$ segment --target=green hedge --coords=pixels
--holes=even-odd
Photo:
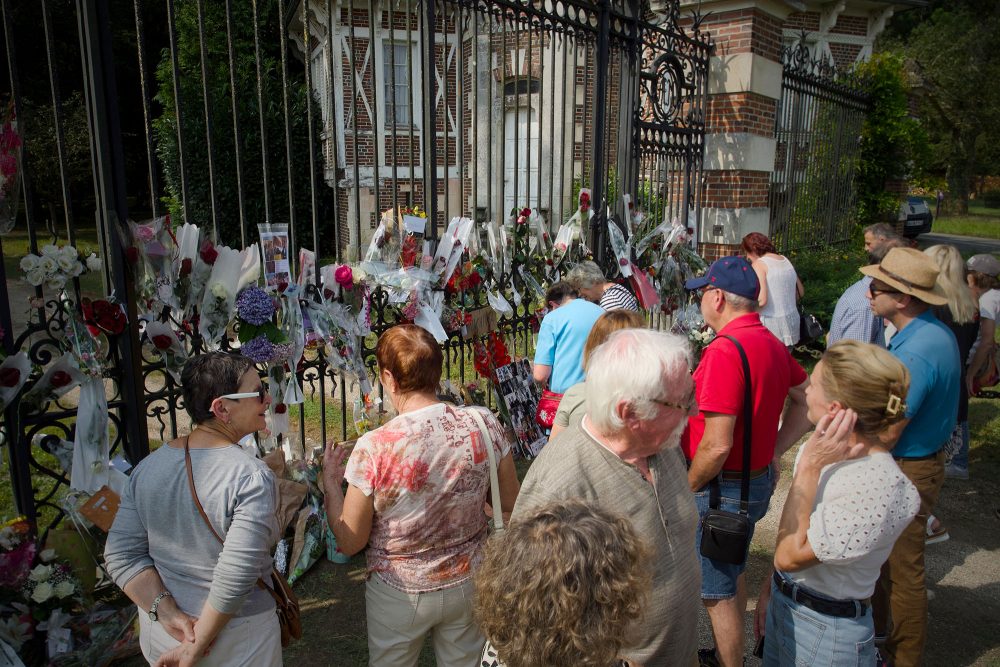
[[[834,247],[805,251],[793,251],[788,255],[805,287],[805,293],[801,303],[804,311],[815,315],[828,331],[836,303],[846,288],[861,278],[858,268],[868,263],[860,240],[843,247]]]

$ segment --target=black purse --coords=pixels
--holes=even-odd
[[[800,321],[799,344],[808,344],[821,338],[824,333],[824,329],[822,325],[814,315],[805,313],[800,311]]]
[[[719,509],[721,494],[718,476],[709,483],[710,496],[709,509],[701,520],[702,534],[700,550],[704,557],[730,564],[739,565],[745,561],[751,533],[751,523],[748,515],[749,509],[749,493],[753,406],[750,370],[747,357],[743,348],[735,338],[727,335],[722,337],[729,339],[736,346],[741,358],[745,380],[743,432],[744,432],[740,511],[735,513]]]

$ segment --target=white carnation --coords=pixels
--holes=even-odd
[[[41,564],[33,568],[29,576],[29,580],[37,582],[42,582],[46,581],[50,578],[53,571],[53,567],[49,565],[41,565]]]
[[[88,270],[95,272],[101,270],[102,266],[102,260],[93,253],[86,259],[86,265]]]
[[[51,598],[54,592],[53,586],[47,582],[42,582],[36,586],[31,596],[32,600],[40,604]]]
[[[26,273],[38,267],[40,261],[39,257],[33,254],[28,254],[20,260],[20,269]]]
[[[74,594],[75,590],[74,584],[71,581],[65,580],[58,583],[54,588],[55,595],[60,599],[68,597]]]

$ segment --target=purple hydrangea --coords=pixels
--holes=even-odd
[[[236,300],[237,313],[239,318],[252,325],[259,326],[271,320],[274,314],[274,306],[271,297],[263,290],[256,286],[252,286],[244,289],[238,296]]]
[[[265,363],[271,360],[274,354],[274,345],[266,336],[260,335],[244,343],[240,349],[241,354],[246,357],[257,363]]]
[[[292,343],[274,343],[271,360],[273,362],[278,362],[286,360],[291,356],[292,350]]]

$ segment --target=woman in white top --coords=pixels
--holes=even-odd
[[[849,339],[833,344],[814,369],[807,392],[808,417],[817,428],[799,452],[792,483],[781,518],[775,552],[773,577],[765,582],[757,608],[755,634],[765,635],[764,665],[818,665],[838,667],[875,665],[874,627],[870,601],[882,567],[899,536],[920,509],[920,498],[916,488],[902,473],[889,453],[897,435],[897,423],[904,419],[910,375],[904,365],[883,348]]]
[[[776,248],[768,237],[758,232],[752,232],[743,238],[741,248],[757,274],[760,285],[758,300],[760,318],[765,327],[787,346],[792,346],[799,341],[800,318],[797,308],[797,301],[804,293],[804,288],[791,263],[787,258],[777,253]]]

